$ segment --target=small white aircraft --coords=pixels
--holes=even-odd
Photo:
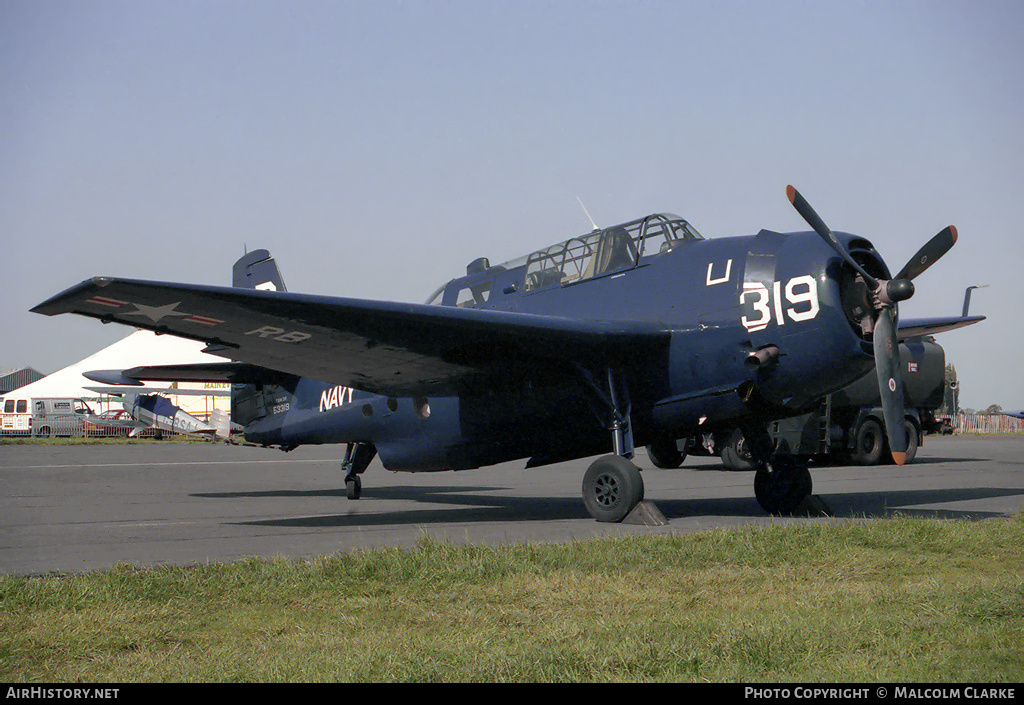
[[[230,394],[230,390],[196,390],[134,386],[106,385],[86,388],[92,391],[121,397],[124,409],[132,419],[110,419],[98,424],[132,428],[131,436],[137,436],[142,430],[151,428],[172,433],[209,435],[224,438],[229,436],[230,416],[223,412],[215,409],[210,423],[204,422],[171,403],[164,395],[171,394],[177,395],[226,396]],[[92,373],[85,376],[92,378]]]

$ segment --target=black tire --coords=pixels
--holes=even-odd
[[[681,466],[686,457],[686,453],[677,449],[676,440],[669,440],[667,441],[659,441],[647,446],[647,453],[652,463],[655,467],[663,469],[675,469]]]
[[[876,419],[868,418],[863,421],[857,430],[855,438],[855,446],[851,457],[854,463],[865,466],[878,464],[881,459],[886,446],[884,432]]]
[[[905,463],[909,464],[915,459],[919,446],[919,432],[917,426],[913,421],[908,419],[906,422],[906,427],[908,435],[906,457]]]
[[[585,474],[582,485],[584,503],[589,513],[599,522],[621,522],[643,498],[644,488],[639,469],[627,459],[619,456],[605,456],[592,463]]]
[[[905,420],[905,431],[907,435],[907,440],[906,455],[904,464],[911,464],[916,456],[918,448],[918,430],[915,422],[909,418]],[[889,462],[893,462],[890,455]]]
[[[346,495],[348,499],[353,500],[359,499],[361,495],[361,479],[357,476],[356,476],[346,480]]]
[[[51,429],[47,426],[42,426],[38,431],[36,435],[43,438],[48,438],[51,434]]]
[[[756,472],[754,482],[755,495],[762,508],[770,515],[792,514],[812,492],[812,478],[805,465],[791,458],[777,458],[772,469],[760,469]]]
[[[757,465],[750,453],[743,434],[740,429],[735,429],[732,433],[728,441],[723,448],[721,454],[721,458],[725,468],[732,471],[751,471],[756,469]]]

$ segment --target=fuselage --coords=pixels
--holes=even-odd
[[[466,276],[451,280],[434,296],[434,303],[583,320],[649,322],[666,332],[665,345],[615,363],[627,381],[631,422],[638,445],[733,425],[749,414],[781,416],[798,413],[810,403],[862,376],[874,364],[856,321],[871,312],[859,310],[863,296],[844,262],[815,234],[762,232],[753,236],[705,240],[680,220],[658,216],[595,232],[537,252],[518,261],[492,267],[483,259],[472,263]],[[466,388],[453,395],[425,398],[383,396],[300,378],[264,402],[266,415],[246,428],[246,438],[255,442],[291,446],[312,443],[373,443],[386,467],[396,470],[436,470],[469,468],[529,457],[536,464],[608,451],[610,440],[579,375],[604,373],[540,360],[521,377]],[[880,272],[885,266],[866,240],[838,233]],[[631,240],[618,260],[611,248]],[[751,353],[769,351],[759,362],[752,363]]]

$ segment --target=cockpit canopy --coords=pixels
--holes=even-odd
[[[568,285],[637,266],[645,259],[670,251],[681,242],[704,239],[691,225],[677,215],[664,213],[650,215],[630,222],[591,232],[534,252],[525,257],[490,268],[485,257],[473,261],[467,270],[467,278],[482,279],[476,286],[468,286],[469,282],[456,281],[466,285],[459,288],[468,292],[466,296],[458,296],[458,301],[449,301],[446,295],[443,300],[445,304],[465,306],[486,303],[491,283],[486,281],[487,294],[483,294],[484,278],[487,273],[503,272],[516,273],[516,290],[528,291],[554,285]],[[427,303],[440,303],[448,285],[433,294]]]
[[[668,252],[681,241],[702,239],[699,233],[680,217],[669,214],[655,214],[644,218],[590,233],[533,253],[527,257],[525,276],[525,290],[539,288],[552,283],[567,284],[592,278],[637,265],[642,257]]]

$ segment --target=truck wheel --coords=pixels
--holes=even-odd
[[[913,463],[918,447],[918,430],[915,422],[910,419],[905,419],[905,431],[907,435],[907,444],[905,464]],[[890,456],[890,462],[893,462]]]
[[[685,459],[686,453],[678,450],[675,439],[666,441],[658,441],[647,446],[648,455],[651,461],[657,468],[666,469],[672,469],[679,468]]]
[[[875,465],[880,461],[885,445],[884,432],[876,419],[868,418],[863,421],[857,430],[852,458],[857,465]]]
[[[748,471],[755,470],[757,466],[752,457],[745,441],[744,435],[740,429],[735,429],[722,450],[721,457],[725,468],[732,471]]]

